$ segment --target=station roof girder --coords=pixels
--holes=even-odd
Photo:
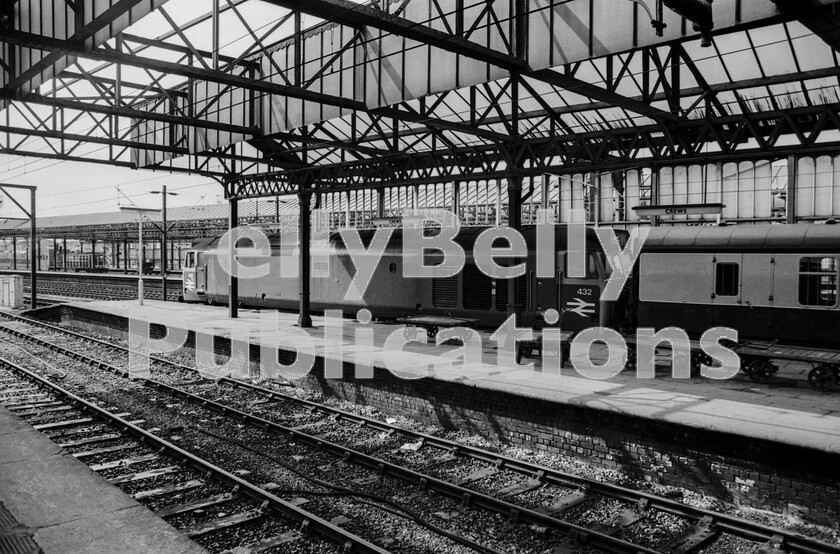
[[[497,1],[445,12],[431,0],[364,6],[341,0],[230,1],[218,9],[246,26],[249,46],[228,52],[200,42],[213,15],[177,17],[177,1],[97,0],[94,14],[55,0],[21,0],[16,3],[15,24],[2,35],[0,97],[17,108],[7,109],[0,128],[0,151],[63,159],[91,159],[103,163],[201,173],[221,178],[246,173],[265,176],[282,174],[286,183],[322,181],[337,187],[375,186],[364,178],[370,168],[406,179],[455,178],[452,159],[493,159],[493,174],[504,171],[512,156],[527,158],[532,169],[556,167],[561,158],[568,165],[639,162],[665,163],[716,144],[712,156],[748,152],[736,137],[749,136],[755,143],[749,152],[780,153],[777,133],[793,138],[792,150],[805,144],[825,148],[834,111],[825,109],[812,130],[799,114],[766,123],[787,109],[833,105],[829,92],[836,85],[837,57],[820,52],[819,63],[801,59],[801,45],[815,37],[834,48],[830,33],[813,28],[824,14],[834,15],[838,5],[832,0],[797,2],[795,11],[783,0],[715,1],[715,45],[700,51],[690,24],[667,12],[665,37],[656,38],[636,4],[606,0],[565,4],[546,11],[535,1]],[[279,41],[247,18],[249,5],[277,8],[269,25],[295,24],[292,34]],[[64,10],[68,24],[63,31],[33,20],[34,7]],[[790,70],[770,67],[761,51],[774,48],[765,34],[777,32],[783,61],[791,57]],[[129,25],[156,12],[170,29],[138,32]],[[306,12],[326,21],[309,29],[300,28]],[[583,18],[590,22],[576,34],[563,32]],[[106,145],[98,158],[84,144]],[[13,54],[27,50],[31,58],[27,65]],[[82,133],[82,120],[94,133]]]

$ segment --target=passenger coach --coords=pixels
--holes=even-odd
[[[673,326],[684,328],[692,337],[712,327],[725,326],[738,330],[740,339],[778,340],[783,343],[840,348],[840,307],[838,303],[838,261],[840,257],[840,225],[799,224],[794,225],[749,225],[714,227],[677,227],[652,229],[638,261],[635,280],[639,326],[659,328]]]

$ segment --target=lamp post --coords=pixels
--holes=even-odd
[[[150,191],[150,194],[160,194],[162,197],[162,202],[161,249],[161,275],[162,297],[165,302],[167,296],[167,285],[166,274],[168,262],[167,249],[167,195],[176,196],[179,194],[172,192],[167,192],[167,186],[163,185],[161,191]]]
[[[143,225],[142,221],[144,213],[150,213],[159,212],[161,211],[156,209],[142,208],[131,206],[121,206],[119,210],[138,213],[138,299],[139,305],[142,306],[144,302],[143,268],[144,255],[143,250]]]

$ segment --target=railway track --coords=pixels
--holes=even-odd
[[[478,510],[504,519],[509,527],[533,531],[537,535],[527,537],[544,545],[542,538],[547,531],[565,539],[554,548],[574,548],[581,545],[612,552],[729,552],[800,552],[807,553],[840,552],[840,547],[724,513],[691,506],[677,500],[574,475],[408,429],[228,377],[213,383],[195,379],[196,369],[154,356],[158,380],[145,379],[142,384],[178,400],[236,420],[239,424],[282,439],[285,449],[307,448],[331,465],[338,463],[367,470],[355,481],[361,488],[388,478],[413,486],[413,495],[432,490],[459,503],[455,510],[442,510],[435,515],[445,521],[467,517],[476,518]],[[27,329],[0,328],[7,333],[117,375],[125,376],[127,348],[45,323],[0,312],[3,318],[16,321]],[[109,362],[79,352],[89,350],[102,348]],[[679,536],[664,538],[656,528],[665,524]],[[593,512],[603,511],[607,516],[593,519]],[[165,381],[190,384],[179,388]]]
[[[42,294],[75,298],[82,298],[100,300],[137,299],[137,277],[130,275],[108,275],[61,273],[38,273],[38,292]],[[146,277],[144,281],[144,293],[147,299],[162,300],[162,289],[160,279],[156,277]],[[181,292],[181,276],[168,276],[167,301],[177,301]],[[30,290],[28,273],[24,277],[24,293],[28,295]]]
[[[130,496],[154,509],[156,514],[167,519],[180,518],[180,531],[192,539],[213,540],[213,536],[227,533],[231,528],[246,524],[259,525],[267,537],[248,546],[249,551],[256,552],[305,540],[302,529],[320,537],[307,539],[316,544],[313,551],[383,553],[387,551],[368,542],[183,449],[155,434],[140,427],[142,420],[128,420],[129,413],[115,413],[62,387],[37,373],[7,359],[0,357],[0,404],[31,424],[111,483],[125,490]],[[202,518],[199,513],[210,513],[217,506],[224,506],[230,515]],[[180,501],[186,495],[190,500]]]

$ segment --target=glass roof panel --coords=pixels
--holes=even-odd
[[[715,38],[715,44],[720,52],[725,68],[729,73],[731,79],[736,81],[740,80],[758,78],[762,77],[760,69],[758,65],[752,48],[749,43],[747,36],[745,32],[739,32],[720,36]]]
[[[840,102],[840,86],[835,78],[824,78],[805,81],[803,84],[809,92],[809,96],[812,102],[816,104],[831,104]]]
[[[703,76],[707,83],[711,84],[723,82],[729,82],[721,60],[714,48],[701,48],[698,43],[693,41],[684,45],[687,56],[694,64],[697,69]],[[690,72],[685,67],[680,74],[683,75]]]
[[[836,65],[832,52],[832,48],[816,35],[797,22],[788,25],[791,35],[791,44],[801,68],[804,71],[829,67],[835,67]]]
[[[789,74],[797,70],[793,55],[781,26],[774,26],[769,28],[760,28],[747,31],[752,38],[755,46],[755,51],[761,63],[762,68],[766,76]]]
[[[786,83],[788,84],[774,85],[769,86],[770,93],[776,101],[781,109],[786,109],[808,106],[808,100],[798,83]]]

